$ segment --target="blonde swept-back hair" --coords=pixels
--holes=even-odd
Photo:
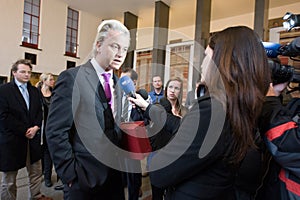
[[[52,76],[54,75],[51,73],[42,73],[39,77],[39,81],[37,82],[35,86],[39,88],[42,87],[43,83],[49,79],[50,79],[51,75]]]
[[[112,19],[110,20],[103,20],[100,24],[97,29],[97,34],[95,40],[93,44],[92,57],[95,57],[97,54],[97,46],[98,42],[102,43],[107,36],[109,31],[112,30],[119,31],[125,34],[126,36],[127,34],[130,40],[130,33],[126,26],[119,21],[117,20]]]

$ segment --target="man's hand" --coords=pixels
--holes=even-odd
[[[32,127],[28,128],[25,135],[28,139],[32,139],[36,134],[40,128],[37,126]]]

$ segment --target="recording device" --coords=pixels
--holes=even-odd
[[[278,62],[275,61],[271,59],[268,59],[268,63],[270,68],[272,72],[272,81],[273,85],[282,84],[280,83],[290,82],[292,79],[293,81],[294,73],[294,67],[293,67],[289,65],[282,65]]]
[[[287,45],[286,45],[281,48],[282,50],[282,55],[287,56],[293,57],[298,56],[300,55],[300,37],[296,37],[298,38],[295,38],[292,42]]]
[[[276,58],[280,55],[285,56],[289,56],[292,60],[297,60],[292,57],[300,56],[300,37],[298,37],[291,42],[289,44],[283,45],[276,43],[266,42],[262,42],[265,49],[266,54],[269,59],[269,66],[271,67],[272,71],[272,76],[273,84],[277,84],[290,81],[300,83],[300,71],[295,69],[291,66],[287,65],[282,65],[278,62],[270,59],[272,59]]]
[[[121,88],[125,93],[127,95],[131,97],[136,98],[135,91],[135,87],[133,82],[129,76],[124,76],[119,79],[119,83]]]
[[[267,42],[262,42],[266,53],[267,55],[267,57],[272,58],[277,58],[278,55],[281,55],[281,45],[277,43]]]
[[[121,88],[124,92],[127,95],[131,97],[136,98],[135,92],[136,93],[140,94],[143,99],[146,100],[148,99],[148,92],[144,89],[140,89],[137,91],[135,91],[135,87],[133,82],[131,78],[128,76],[124,76],[119,79],[119,84]],[[140,113],[142,112],[140,108],[141,107],[136,106],[137,111]]]
[[[300,37],[298,37],[295,39],[290,43],[286,45],[282,45],[277,43],[267,42],[262,42],[266,53],[269,58],[275,58],[279,55],[287,56],[291,57],[295,57],[300,55]]]

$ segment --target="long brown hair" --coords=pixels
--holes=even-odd
[[[250,28],[243,26],[239,26],[235,27],[231,27],[217,33],[212,37],[209,45],[213,50],[213,54],[212,58],[219,74],[219,78],[209,78],[205,80],[209,87],[209,92],[223,103],[226,109],[226,114],[230,122],[232,133],[234,139],[233,144],[234,151],[231,155],[230,159],[233,163],[237,163],[242,160],[246,152],[249,147],[255,147],[254,138],[255,129],[257,126],[257,121],[261,111],[264,98],[266,94],[271,81],[270,70],[268,66],[266,54],[262,44],[257,34]],[[217,91],[221,89],[220,84],[223,84],[225,92]],[[210,72],[210,76],[212,76],[213,72]]]
[[[183,104],[182,106],[183,90],[183,83],[182,79],[178,77],[173,77],[175,78],[170,78],[166,84],[164,92],[164,95],[167,99],[167,93],[169,85],[171,81],[178,81],[180,84],[181,85],[179,94],[177,98],[176,105],[175,104],[177,111],[178,109],[178,112],[180,116],[184,116],[186,113],[186,109],[185,111]]]

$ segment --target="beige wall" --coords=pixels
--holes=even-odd
[[[137,45],[137,49],[148,48],[152,46],[153,42],[153,35],[154,15],[154,10],[149,8],[148,12],[143,12],[139,17],[138,27],[144,27],[140,29],[143,34],[138,34]],[[216,20],[211,21],[210,28],[210,32],[219,31],[227,27],[231,26],[244,25],[253,28],[254,26],[254,11],[251,13],[246,13],[242,15],[230,17],[222,19]],[[187,25],[188,26],[183,26],[179,28],[174,28],[170,25],[169,36],[169,41],[172,40],[182,39],[184,41],[193,40],[195,27],[194,25]],[[280,7],[273,8],[269,10],[269,19],[279,18],[283,16],[287,11],[294,13],[299,14],[300,2],[299,3],[291,4]],[[179,13],[177,9],[172,9],[171,7],[170,12],[170,24],[174,24],[172,17],[177,13]],[[151,24],[149,24],[149,20],[144,20],[148,17],[153,19]],[[148,21],[145,25],[143,21]],[[191,21],[186,23],[191,24]],[[192,24],[196,24],[194,21]]]
[[[65,69],[67,60],[76,62],[77,65],[83,63],[91,51],[97,28],[101,20],[100,19],[85,12],[79,12],[79,41],[78,58],[75,58],[64,56],[65,50],[66,27],[67,9],[68,5],[59,0],[45,0],[41,1],[40,26],[40,31],[39,50],[22,47],[21,44],[23,21],[23,8],[24,4],[22,0],[0,0],[0,27],[2,27],[0,33],[1,42],[0,53],[0,76],[9,76],[12,63],[19,59],[24,57],[25,52],[37,54],[37,65],[34,66],[33,71],[36,72],[50,72],[56,74],[58,74]]]
[[[0,51],[0,76],[9,76],[12,63],[18,59],[23,58],[25,52],[37,54],[37,64],[32,71],[39,72],[50,72],[58,74],[65,69],[67,60],[71,61],[75,61],[77,65],[83,63],[87,59],[92,47],[93,42],[100,19],[88,13],[80,11],[79,18],[79,41],[78,58],[64,56],[65,48],[67,6],[62,0],[43,0],[41,6],[40,31],[39,50],[22,47],[21,44],[24,0],[0,0],[0,28],[1,26],[0,37],[1,44]],[[150,7],[147,11],[139,15],[138,24],[137,45],[137,49],[148,48],[152,46],[153,42],[154,9]],[[254,20],[254,12],[237,16],[213,21],[211,23],[211,32],[217,31],[233,25],[245,25],[253,28]],[[188,25],[183,25],[179,28],[170,27],[169,34],[169,40],[174,40],[181,39],[185,41],[193,40],[194,36],[194,26]],[[269,19],[281,17],[288,11],[296,13],[299,13],[300,3],[297,3],[275,8],[269,10]],[[178,8],[170,8],[170,24],[175,24],[172,20],[173,16],[180,13]],[[153,19],[149,24],[149,18]],[[190,22],[186,24],[192,24]]]

